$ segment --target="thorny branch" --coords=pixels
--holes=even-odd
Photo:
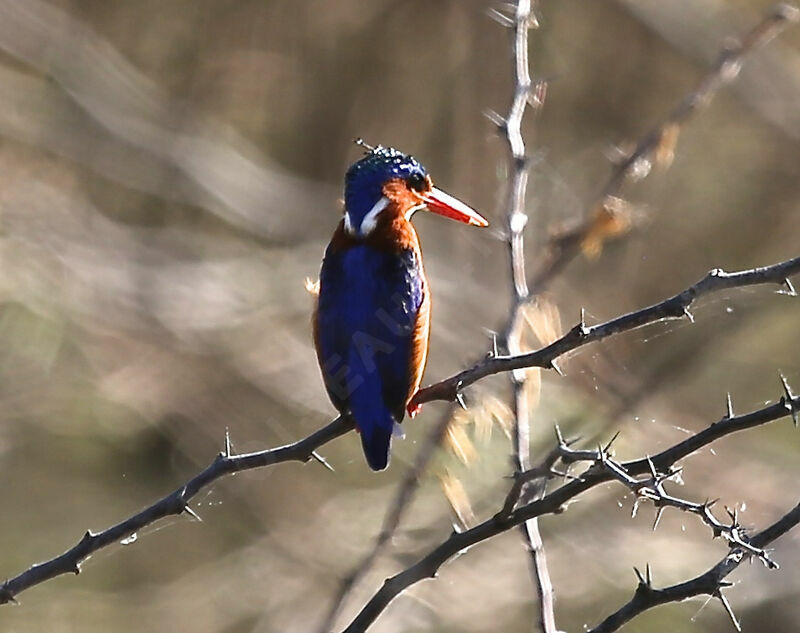
[[[737,42],[728,42],[722,49],[714,65],[691,92],[685,95],[673,108],[667,117],[646,133],[634,148],[617,161],[608,180],[602,189],[598,201],[591,206],[594,213],[578,226],[554,236],[550,241],[529,283],[534,293],[540,293],[545,287],[581,250],[590,234],[598,232],[601,242],[605,230],[608,237],[615,235],[614,222],[629,223],[624,217],[617,217],[625,214],[626,204],[618,198],[625,182],[642,180],[649,174],[654,164],[666,167],[671,163],[681,127],[694,115],[708,105],[719,90],[736,79],[746,57],[774,39],[784,28],[800,19],[800,11],[788,3],[779,3],[768,11],[761,22],[754,27]]]
[[[714,516],[711,508],[716,504],[716,500],[699,503],[681,499],[669,494],[664,487],[665,482],[680,477],[681,469],[671,466],[662,472],[658,470],[653,462],[647,457],[649,472],[643,478],[638,478],[628,473],[624,466],[612,458],[610,447],[616,436],[606,446],[595,451],[575,450],[570,449],[557,428],[558,444],[558,452],[561,459],[567,465],[580,461],[591,461],[595,467],[605,469],[611,477],[629,488],[635,495],[632,512],[632,517],[636,515],[641,501],[650,500],[657,509],[653,530],[657,529],[665,508],[671,507],[697,516],[712,529],[714,538],[723,537],[730,545],[746,550],[751,554],[759,557],[765,565],[771,568],[777,568],[764,551],[752,547],[744,536],[744,530],[738,520],[738,510],[725,508],[732,523],[723,523]]]
[[[224,450],[206,468],[180,487],[145,509],[117,524],[97,533],[88,530],[77,544],[59,556],[42,563],[34,565],[22,573],[0,585],[0,605],[16,601],[16,596],[22,591],[60,575],[68,573],[78,574],[82,562],[95,552],[128,537],[144,527],[168,516],[186,514],[200,520],[188,503],[199,491],[225,475],[288,461],[306,462],[316,456],[314,451],[320,446],[350,431],[353,427],[350,420],[340,417],[326,426],[293,444],[247,454],[233,455],[228,439]]]
[[[583,473],[539,499],[509,510],[507,505],[496,515],[464,532],[453,534],[416,563],[387,580],[346,629],[343,633],[362,633],[374,622],[393,599],[410,586],[422,580],[435,577],[442,565],[477,544],[509,530],[531,518],[563,511],[568,503],[582,493],[602,483],[616,479],[606,464],[596,464]],[[677,461],[729,434],[761,425],[788,416],[795,418],[800,407],[800,396],[787,394],[774,404],[750,413],[731,417],[727,415],[705,429],[653,456],[619,464],[619,468],[629,476],[658,472],[667,473]],[[741,534],[732,552],[741,551],[741,558],[757,552],[763,553],[763,547],[789,529],[800,520],[794,512],[752,539]],[[587,451],[583,457],[594,459],[598,453]],[[738,545],[739,540],[747,545]]]
[[[511,174],[508,190],[506,221],[510,279],[513,291],[511,308],[499,345],[504,352],[514,355],[520,353],[521,328],[524,320],[523,309],[529,298],[524,243],[524,232],[528,219],[525,208],[529,163],[521,127],[528,103],[537,108],[542,105],[545,83],[534,84],[531,79],[528,49],[528,35],[531,26],[537,26],[530,0],[519,0],[516,4],[513,19],[508,17],[508,25],[512,30],[512,40],[515,88],[508,114],[504,120],[495,115],[491,117],[505,137],[509,149]],[[519,525],[522,537],[530,554],[533,580],[538,596],[538,628],[545,633],[556,633],[552,584],[547,567],[544,546],[536,518]],[[517,472],[530,469],[529,395],[527,371],[511,372],[514,426],[513,448]]]
[[[316,449],[353,429],[350,419],[341,416],[324,427],[293,444],[242,455],[232,455],[229,444],[206,468],[186,483],[150,506],[121,522],[98,533],[87,532],[77,544],[59,556],[31,567],[0,585],[0,604],[13,602],[18,593],[62,574],[79,572],[81,562],[97,550],[114,544],[162,518],[185,513],[196,516],[188,503],[202,489],[225,475],[287,461],[306,462],[315,457],[324,463],[315,453]],[[420,391],[415,399],[419,404],[439,400],[455,400],[462,389],[485,377],[507,371],[529,367],[552,367],[555,359],[586,344],[666,318],[679,318],[689,315],[688,309],[697,297],[720,290],[759,284],[784,284],[787,294],[796,294],[788,278],[800,272],[800,256],[771,266],[730,273],[717,269],[711,271],[702,279],[682,292],[662,302],[591,327],[581,321],[560,339],[536,351],[515,356],[491,357],[469,369]],[[667,465],[703,446],[714,437],[712,427],[660,454]],[[781,402],[766,409],[772,419],[791,413],[796,417],[800,398],[787,396]],[[554,492],[546,497],[514,511],[508,515],[515,518],[522,510],[534,508],[533,512],[516,521],[514,525],[545,512],[537,510],[553,503]],[[753,425],[763,423],[756,413],[745,416],[731,417],[730,420],[753,420]],[[632,470],[630,464],[625,465],[630,474],[645,472],[647,466],[644,462]],[[652,457],[657,467],[665,467],[656,457]],[[574,485],[586,486],[585,480]],[[475,534],[472,529],[462,534]],[[708,439],[703,433],[712,433]]]
[[[751,558],[749,549],[735,546],[722,560],[702,574],[690,580],[660,589],[653,587],[652,576],[649,566],[644,578],[637,569],[638,585],[632,599],[597,626],[591,629],[588,633],[610,633],[619,629],[622,625],[650,608],[671,602],[682,601],[695,596],[706,595],[719,599],[737,630],[741,629],[722,590],[733,583],[723,580],[738,567],[740,563]],[[776,522],[748,539],[749,548],[754,548],[762,551],[765,547],[800,523],[800,503]]]
[[[563,336],[545,347],[525,354],[502,356],[491,355],[474,366],[446,379],[420,390],[413,401],[422,404],[434,400],[454,400],[462,389],[487,376],[507,371],[532,367],[554,369],[553,362],[559,357],[584,345],[655,322],[668,319],[693,318],[689,309],[696,299],[707,294],[731,288],[768,283],[783,285],[791,295],[795,290],[787,278],[800,272],[800,256],[775,265],[730,273],[720,269],[713,269],[701,280],[672,297],[646,308],[623,315],[598,325],[588,326],[582,319]]]

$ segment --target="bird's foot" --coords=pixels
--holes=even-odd
[[[413,403],[413,401],[407,405],[407,412],[410,418],[414,418],[422,409],[422,404]]]

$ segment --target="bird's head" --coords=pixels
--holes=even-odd
[[[369,148],[365,155],[348,169],[345,180],[345,228],[351,235],[365,237],[374,229],[385,210],[390,209],[408,219],[416,210],[425,209],[443,216],[476,226],[488,227],[488,222],[470,207],[433,186],[431,179],[426,170],[417,160],[392,148],[377,147]]]

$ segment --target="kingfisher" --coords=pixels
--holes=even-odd
[[[321,268],[313,324],[314,344],[325,387],[332,403],[341,414],[350,415],[360,436],[367,463],[374,471],[384,470],[388,465],[392,435],[397,434],[406,411],[413,418],[420,407],[409,405],[421,382],[428,353],[430,314],[430,295],[417,234],[411,222],[412,214],[422,209],[475,226],[484,227],[489,223],[470,207],[434,186],[426,170],[416,159],[393,148],[366,146],[365,155],[350,166],[345,176],[344,213],[326,250]]]

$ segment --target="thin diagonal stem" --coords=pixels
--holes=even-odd
[[[639,178],[649,173],[655,155],[667,136],[672,135],[674,141],[681,126],[707,106],[722,87],[734,81],[747,57],[777,37],[787,26],[798,21],[800,13],[796,7],[785,3],[779,3],[767,11],[762,20],[733,45],[727,43],[721,50],[715,63],[691,91],[684,95],[673,107],[667,116],[645,133],[626,157],[614,166],[598,197],[588,208],[593,209],[611,197],[619,195],[625,184],[637,173]],[[592,226],[593,220],[590,216],[585,223],[551,240],[537,263],[529,284],[535,294],[541,293],[546,287],[580,252],[580,246],[587,232]]]
[[[452,420],[453,405],[451,405],[434,428],[429,433],[417,455],[414,462],[396,491],[395,496],[385,516],[380,532],[371,549],[354,569],[343,581],[319,630],[323,633],[329,631],[355,586],[367,573],[392,539],[419,486],[420,479],[441,443]]]

